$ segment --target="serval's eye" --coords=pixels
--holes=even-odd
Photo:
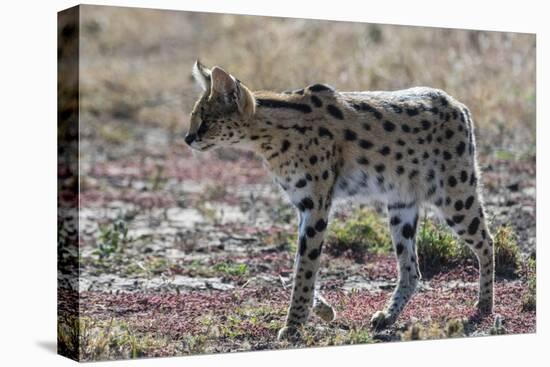
[[[203,121],[200,126],[197,132],[197,133],[199,136],[203,135],[207,132],[208,128],[207,123]]]

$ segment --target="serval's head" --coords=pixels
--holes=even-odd
[[[196,150],[204,151],[213,148],[238,144],[242,138],[248,135],[247,130],[249,126],[249,121],[255,111],[255,100],[251,92],[237,79],[216,65],[211,70],[202,65],[197,59],[193,68],[193,76],[203,91],[192,111],[190,119],[190,127],[185,139],[186,143]]]

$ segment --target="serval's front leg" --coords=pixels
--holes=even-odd
[[[320,262],[320,256],[322,251],[324,235],[327,224],[330,199],[326,194],[322,200],[318,197],[306,196],[297,205],[300,212],[300,218],[298,247],[295,259],[294,274],[294,283],[291,296],[291,300],[285,326],[279,331],[278,338],[295,340],[300,337],[298,328],[306,322],[315,299],[315,311],[323,318],[329,322],[334,316],[334,311],[322,297],[315,293],[315,282]]]

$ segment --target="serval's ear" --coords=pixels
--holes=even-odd
[[[211,78],[212,82],[211,87],[211,96],[218,96],[226,98],[229,102],[232,97],[236,96],[237,88],[236,80],[229,74],[224,70],[217,66],[213,66],[211,73]]]
[[[244,118],[248,118],[254,114],[256,101],[251,92],[238,80],[218,66],[213,66],[211,73],[211,90],[210,97],[211,99],[217,97],[229,104],[232,103],[236,103],[239,111]]]
[[[209,90],[210,89],[211,79],[211,71],[207,68],[197,59],[193,67],[192,72],[194,78],[201,88],[205,91]]]

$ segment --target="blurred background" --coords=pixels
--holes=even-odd
[[[475,298],[476,267],[471,255],[462,251],[448,231],[425,219],[419,238],[421,269],[430,285],[405,310],[403,322],[414,316],[427,331],[415,334],[403,323],[388,340],[474,335],[509,332],[533,332],[535,328],[534,295],[535,221],[535,35],[523,34],[189,12],[81,5],[80,30],[80,233],[80,273],[82,356],[87,360],[113,358],[231,351],[286,347],[275,341],[275,333],[284,320],[295,247],[295,214],[253,154],[227,149],[193,155],[183,141],[193,104],[201,92],[191,77],[191,67],[198,57],[206,66],[220,65],[253,90],[266,89],[281,91],[325,82],[341,90],[394,90],[423,85],[443,89],[469,107],[474,117],[485,200],[492,230],[502,247],[497,310],[508,322],[502,330],[486,320],[477,324],[447,324],[468,316]],[[383,215],[376,215],[369,209],[353,206],[335,212],[321,270],[322,287],[341,315],[335,324],[325,328],[316,318],[308,332],[307,345],[344,344],[375,341],[364,323],[388,298],[397,274]],[[448,334],[449,327],[459,334]]]

